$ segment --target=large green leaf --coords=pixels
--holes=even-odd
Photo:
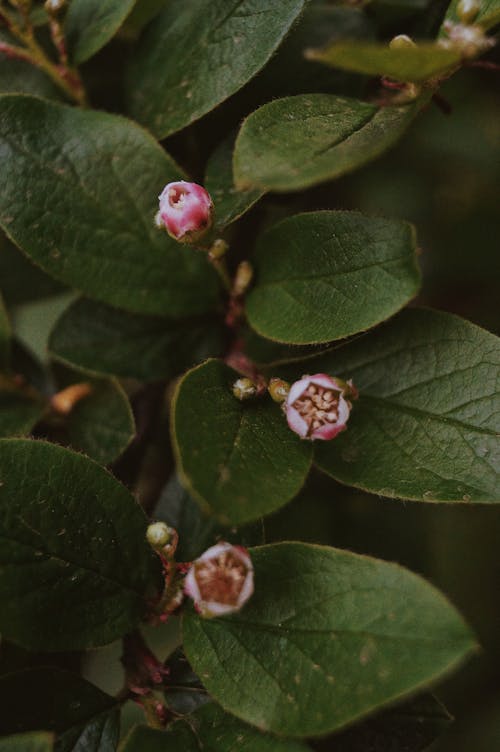
[[[18,249],[8,239],[2,231],[0,231],[0,288],[5,300],[8,305],[17,305],[53,295],[63,290],[62,286],[36,266]]]
[[[263,0],[171,0],[163,12],[146,30],[135,53],[129,77],[130,111],[135,118],[146,125],[160,138],[179,130],[201,117],[237,91],[263,67],[282,40],[304,6],[304,0],[281,0],[278,4]]]
[[[239,402],[232,394],[232,385],[238,377],[237,373],[219,361],[211,360],[190,371],[177,386],[172,411],[173,438],[180,472],[195,497],[206,504],[222,522],[236,524],[256,519],[281,507],[298,493],[309,471],[311,459],[311,446],[301,441],[288,428],[279,407],[266,395],[260,399]]]
[[[171,378],[210,356],[219,355],[222,350],[223,333],[219,318],[212,316],[197,317],[178,321],[157,317],[139,315],[117,310],[106,305],[86,299],[79,299],[63,313],[50,337],[49,350],[59,360],[95,372],[135,378],[146,381]]]
[[[208,161],[205,183],[206,188],[214,201],[215,209],[215,220],[218,227],[223,228],[238,219],[252,207],[263,196],[263,191],[259,189],[239,190],[234,186],[233,179],[232,159],[234,146],[234,138],[230,138],[220,144]]]
[[[273,752],[310,752],[310,748],[297,741],[281,739],[261,732],[243,723],[239,720],[229,715],[213,704],[208,704],[199,709],[185,720],[180,720],[170,725],[166,731],[159,731],[143,726],[136,726],[127,738],[121,752],[198,752],[201,748],[205,752]]]
[[[481,0],[480,7],[477,17],[474,19],[474,23],[480,25],[483,29],[488,30],[500,23],[500,0]],[[445,19],[458,24],[459,20],[457,13],[457,7],[460,0],[452,0],[448,9]]]
[[[372,42],[345,40],[340,42],[336,41],[325,49],[312,49],[307,51],[308,59],[319,61],[340,69],[375,76],[387,76],[400,81],[421,82],[447,73],[462,62],[459,50],[446,49],[434,43],[421,42],[416,47],[393,48]]]
[[[47,732],[28,732],[30,733],[17,734],[10,736],[0,738],[0,752],[50,752],[53,748],[53,735]]]
[[[218,283],[215,273],[202,252],[182,247],[154,227],[154,218],[158,193],[166,183],[179,177],[179,169],[146,132],[121,117],[49,103],[32,97],[6,95],[0,98],[0,157],[2,165],[2,191],[0,195],[0,223],[10,238],[53,276],[105,302],[138,312],[175,316],[200,314],[213,306],[218,294]]]
[[[157,581],[157,561],[145,540],[146,518],[130,493],[101,467],[86,457],[46,442],[13,439],[0,441],[0,535],[2,539],[0,570],[0,593],[3,605],[0,615],[0,629],[5,637],[30,649],[51,650],[81,649],[104,644],[131,630],[145,613],[148,600]]]
[[[41,667],[4,675],[0,679],[3,712],[0,721],[0,733],[12,733],[18,731],[30,731],[41,728],[56,732],[58,737],[56,745],[57,752],[111,752],[116,748],[119,730],[119,710],[114,699],[80,677],[67,671],[55,668]],[[31,752],[39,752],[35,746]],[[25,749],[20,747],[19,752]]]
[[[298,543],[284,543],[250,550],[255,569],[255,593],[241,612],[228,618],[203,619],[192,611],[185,614],[183,628],[185,650],[192,665],[213,697],[228,711],[261,729],[297,736],[322,734],[341,727],[394,700],[433,682],[459,663],[475,647],[471,634],[459,615],[441,594],[419,577],[393,564],[334,549]]]
[[[416,247],[413,227],[405,222],[365,216],[356,212],[324,211],[291,216],[272,227],[258,241],[255,259],[257,282],[247,299],[246,309],[249,323],[261,335],[276,341],[297,344],[311,344],[325,342],[344,337],[368,328],[387,318],[407,303],[418,291],[420,276],[415,255]]]
[[[327,372],[352,379],[360,392],[360,400],[355,403],[347,430],[333,441],[315,447],[315,460],[319,467],[340,481],[385,496],[428,501],[499,502],[500,498],[498,441],[500,406],[500,397],[498,388],[500,349],[498,338],[470,323],[448,314],[427,310],[407,310],[384,326],[352,342],[300,363],[282,374],[292,378],[305,373]]]
[[[82,63],[91,57],[105,45],[114,35],[125,20],[135,4],[136,0],[71,0],[65,21],[64,28],[70,54],[73,61],[78,64]]]
[[[69,442],[72,448],[83,452],[101,464],[107,465],[121,455],[133,438],[135,433],[135,427],[134,418],[126,395],[119,383],[111,378],[104,380],[93,380],[90,384],[92,392],[78,401],[68,416],[67,427]]]
[[[358,100],[326,94],[311,94],[294,96],[276,100],[262,106],[244,121],[236,141],[234,160],[235,185],[241,189],[256,188],[283,192],[299,190],[354,170],[380,155],[398,140],[418,112],[419,106],[414,104],[397,107],[390,106],[380,107]]]

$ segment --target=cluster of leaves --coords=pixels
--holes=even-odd
[[[161,564],[144,539],[149,517],[164,519],[180,531],[179,559],[191,560],[220,537],[250,544],[255,570],[255,595],[240,614],[206,621],[186,606],[181,621],[182,654],[164,655],[171,673],[160,688],[171,721],[165,730],[136,726],[121,745],[124,752],[202,749],[307,752],[313,739],[338,730],[435,682],[473,650],[476,640],[453,606],[425,580],[395,565],[344,551],[297,542],[261,545],[260,520],[296,498],[313,466],[337,481],[381,496],[429,502],[499,502],[500,496],[495,461],[499,342],[493,335],[448,313],[406,307],[421,287],[416,230],[405,221],[310,206],[304,190],[357,169],[395,144],[439,87],[463,62],[461,50],[438,45],[443,20],[457,21],[456,4],[402,4],[395,22],[425,39],[415,48],[393,50],[386,45],[395,25],[377,0],[362,9],[311,0],[137,0],[71,0],[61,16],[20,0],[0,3],[0,227],[0,431],[1,631],[4,639],[31,652],[87,651],[132,633],[149,614],[163,587]],[[120,709],[130,697],[130,686],[113,698],[47,656],[44,667],[2,673],[1,750],[114,750],[119,742]],[[353,380],[360,393],[346,432],[331,442],[304,442],[291,432],[278,405],[266,395],[241,403],[232,394],[237,357],[253,362],[262,376],[295,380],[305,373],[325,373]],[[215,202],[217,236],[230,242],[229,269],[248,257],[256,275],[236,323],[226,317],[229,297],[206,253],[179,245],[154,227],[157,196],[165,184],[189,174],[203,181]],[[424,749],[448,721],[446,711],[428,694],[333,736],[329,749],[357,752],[369,749]],[[10,313],[17,303],[69,289],[77,292],[50,333],[50,367],[40,364],[11,333]],[[487,31],[500,21],[498,0],[486,0],[476,22]],[[71,385],[85,388],[68,413],[57,409],[57,398]],[[48,29],[66,41],[56,65]],[[16,30],[23,29],[29,59],[17,54]],[[143,705],[152,724],[151,687],[144,686]],[[380,75],[400,82],[395,90],[383,87]],[[170,419],[170,442],[162,430]]]

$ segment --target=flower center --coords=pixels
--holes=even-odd
[[[220,554],[217,558],[196,563],[196,579],[200,592],[201,598],[206,602],[214,601],[226,605],[236,605],[247,574],[247,570],[244,564],[229,551]]]
[[[296,399],[292,406],[306,422],[308,426],[308,435],[325,425],[335,423],[338,419],[338,413],[339,399],[341,392],[314,384],[310,384],[298,399]]]
[[[178,187],[173,187],[169,189],[168,195],[169,203],[172,208],[178,209],[182,208],[185,200],[185,198],[188,193],[185,189]]]

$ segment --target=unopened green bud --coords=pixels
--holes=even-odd
[[[155,549],[161,549],[171,541],[174,530],[165,523],[161,521],[150,524],[147,529],[146,537],[149,544]]]
[[[401,49],[416,48],[417,46],[413,40],[408,36],[404,34],[400,34],[392,38],[389,43],[389,47],[392,49]]]
[[[257,387],[254,382],[250,378],[243,377],[236,380],[233,385],[233,394],[238,400],[243,401],[249,399],[253,397],[257,394]]]
[[[457,13],[458,17],[463,23],[468,24],[472,23],[476,18],[481,8],[481,4],[480,0],[460,0],[457,6]]]
[[[235,277],[233,287],[233,294],[236,296],[240,296],[244,294],[251,282],[253,277],[253,269],[251,265],[248,261],[242,261],[238,266]]]
[[[210,248],[209,253],[212,258],[217,259],[221,258],[225,255],[229,248],[228,244],[225,240],[221,239],[216,239],[213,243]]]
[[[283,403],[286,399],[290,390],[290,384],[287,382],[281,379],[273,377],[270,380],[267,388],[270,395],[273,400],[278,403]]]

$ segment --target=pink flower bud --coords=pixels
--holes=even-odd
[[[351,382],[345,382],[340,379],[324,374],[317,374],[310,376],[306,375],[292,385],[288,394],[284,408],[289,427],[302,438],[313,440],[331,440],[345,429],[352,406],[345,396],[357,397],[357,391]]]
[[[195,183],[183,181],[177,181],[166,185],[159,197],[159,211],[156,218],[157,225],[160,227],[164,226],[170,236],[179,242],[186,243],[193,243],[200,239],[211,227],[213,216],[213,204],[209,193],[201,186]]]
[[[235,546],[225,542],[220,542],[203,553],[201,557],[194,561],[185,579],[185,591],[193,600],[196,608],[202,616],[207,617],[219,616],[239,611],[251,596],[254,590],[253,579],[253,565],[247,550],[240,546]]]

